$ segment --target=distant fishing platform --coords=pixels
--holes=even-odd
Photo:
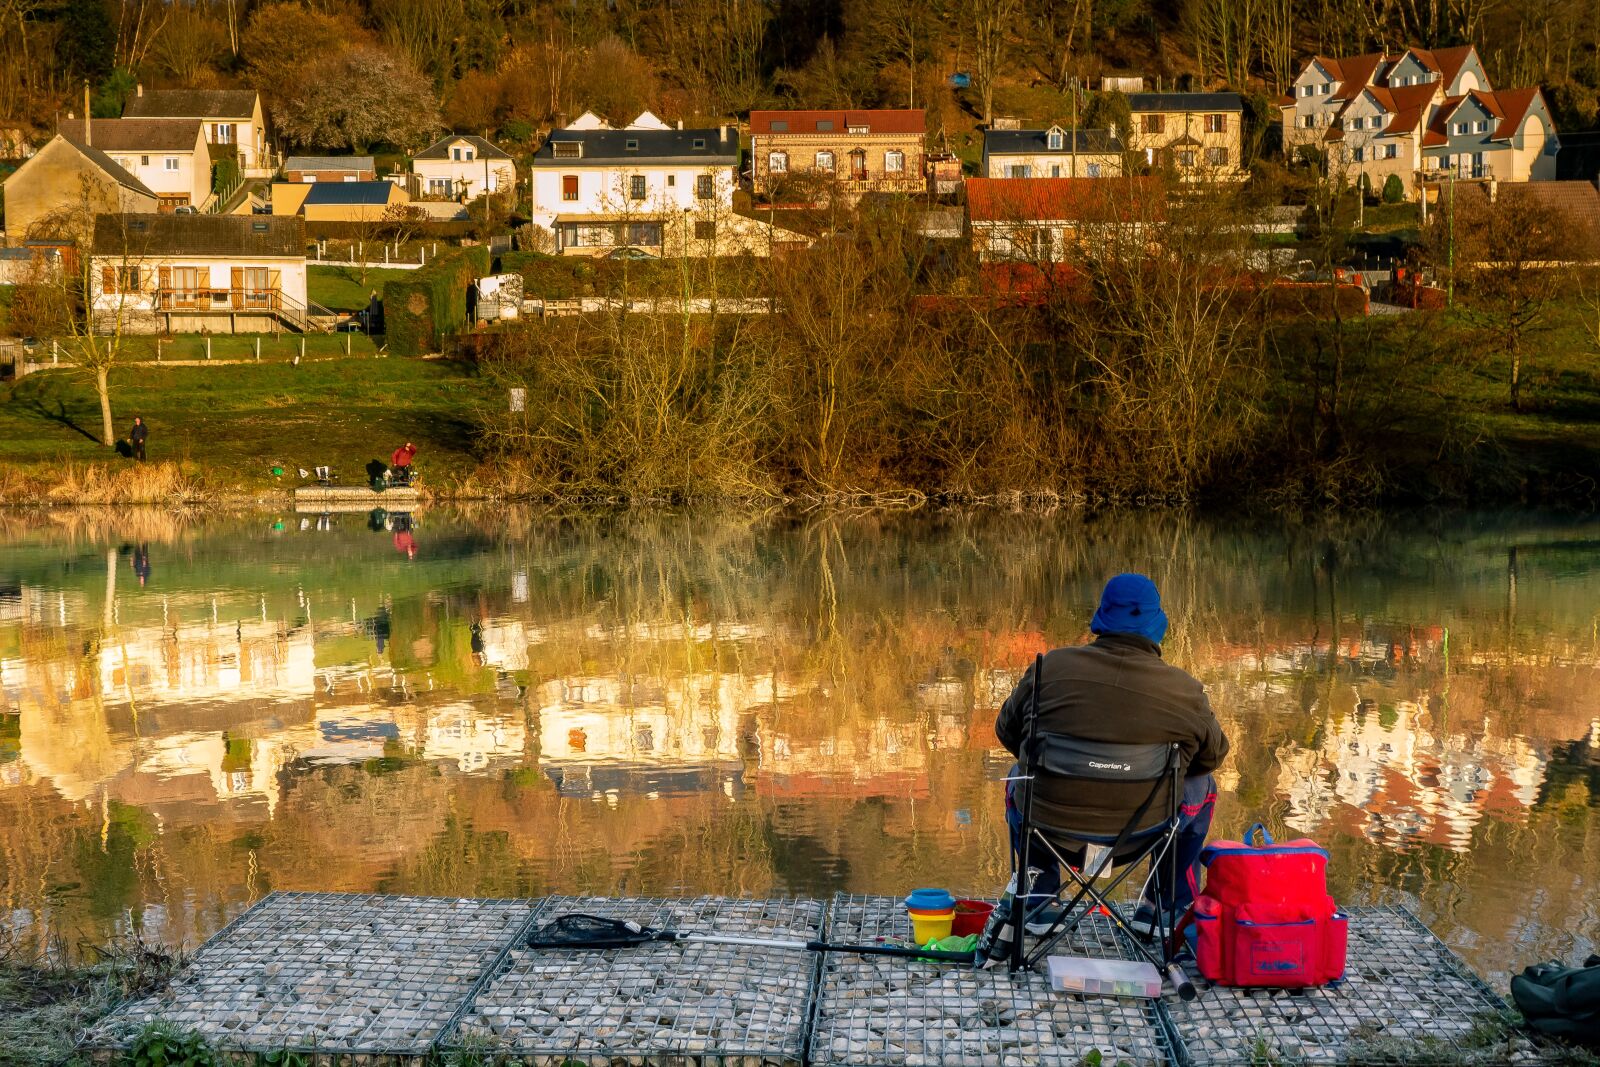
[[[410,486],[397,486],[376,490],[364,485],[311,485],[294,488],[293,494],[297,513],[312,513],[359,512],[381,507],[390,510],[410,511],[416,508],[421,500],[418,489]]]
[[[513,900],[284,892],[260,900],[207,941],[165,988],[124,1003],[82,1036],[81,1049],[105,1063],[155,1021],[202,1033],[218,1051],[263,1054],[290,1051],[327,1063],[420,1065],[424,1059],[547,1067],[988,1067],[1153,1065],[1241,1067],[1264,1064],[1511,1064],[1547,1062],[1553,1053],[1505,1027],[1506,1004],[1413,914],[1397,907],[1351,908],[1347,977],[1333,986],[1305,991],[1205,988],[1193,1002],[1074,995],[1052,991],[1044,974],[853,954],[700,942],[660,943],[604,950],[536,950],[524,946],[531,929],[559,915],[582,912],[691,932],[858,944],[912,933],[900,899],[839,894],[831,899],[674,899],[565,897]],[[1109,959],[1138,958],[1106,918],[1091,915],[1057,952]]]

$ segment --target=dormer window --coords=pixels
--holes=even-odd
[[[582,143],[577,141],[557,141],[552,143],[553,154],[554,158],[564,159],[582,158]]]
[[[631,152],[639,150],[639,141],[636,139],[627,139],[625,142],[625,150]]]
[[[847,127],[847,131],[851,134],[867,134],[870,132],[868,126],[864,125],[852,125]]]
[[[788,132],[788,124],[787,120],[773,120],[770,124],[770,132],[775,133],[783,133]]]
[[[1047,144],[1048,150],[1055,151],[1063,150],[1064,144],[1064,134],[1061,129],[1052,127],[1047,134]]]
[[[815,129],[819,132],[832,132],[834,129],[834,122],[831,120],[817,120]]]
[[[695,150],[703,150],[706,146],[706,140],[703,138],[694,138],[692,143]]]

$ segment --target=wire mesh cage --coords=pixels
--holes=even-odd
[[[122,1005],[84,1035],[84,1048],[101,1051],[127,1048],[147,1025],[158,1022],[202,1034],[218,1049],[249,1052],[293,1051],[417,1057],[429,1052],[480,982],[525,926],[535,905],[529,901],[312,893],[275,893],[263,899],[210,939],[168,988]]]
[[[1419,920],[1404,909],[1390,907],[1350,908],[1349,943],[1345,980],[1326,987],[1297,991],[1211,987],[1187,1004],[1169,993],[1164,1000],[1182,1061],[1195,1067],[1251,1067],[1267,1063],[1397,1065],[1401,1066],[1540,1063],[1545,1055],[1526,1037],[1508,1030],[1505,1003]]]
[[[1003,965],[983,972],[957,964],[830,953],[825,956],[809,1050],[810,1064],[846,1067],[973,1067],[997,1065],[1078,1067],[1083,1063],[1162,1064],[1171,1061],[1169,1040],[1156,1001],[1110,997],[1082,997],[1053,991],[1043,971],[1010,974]],[[910,939],[912,930],[902,901],[894,898],[839,895],[830,909],[828,941],[869,942],[881,938]],[[1104,916],[1090,915],[1055,949],[1058,954],[1108,959],[1137,959]]]
[[[816,955],[805,950],[688,942],[654,943],[602,950],[513,948],[443,1043],[446,1048],[552,1067],[600,1064],[749,1067],[801,1064],[815,980]],[[807,940],[819,936],[826,906],[817,900],[741,900],[711,897],[685,899],[555,897],[547,899],[530,924],[532,930],[564,913],[583,912],[687,932]]]

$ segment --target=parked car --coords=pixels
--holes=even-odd
[[[643,249],[634,247],[620,247],[607,254],[606,258],[612,260],[653,260],[659,257]]]
[[[192,205],[179,205],[174,210],[174,214],[181,215],[198,215],[198,209]]]

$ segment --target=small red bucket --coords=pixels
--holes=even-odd
[[[995,906],[984,901],[964,899],[955,901],[954,909],[955,913],[952,928],[952,936],[981,935]]]

